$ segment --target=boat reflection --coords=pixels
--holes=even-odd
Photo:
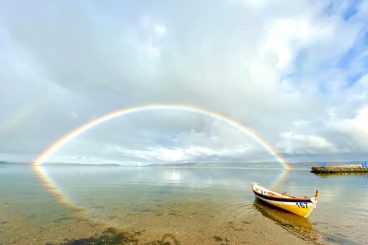
[[[313,229],[312,225],[307,218],[301,217],[284,211],[275,207],[271,206],[268,204],[257,198],[254,203],[254,207],[264,216],[268,218],[285,227],[294,228],[292,229],[302,230],[305,232],[312,232]]]

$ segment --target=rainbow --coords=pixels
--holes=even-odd
[[[35,111],[42,109],[42,107],[46,104],[45,100],[41,100],[36,103],[31,104],[25,107],[20,110],[13,112],[13,114],[7,119],[3,121],[2,122],[0,126],[0,133],[4,132],[16,126],[18,123],[27,121],[28,117],[32,115]]]
[[[147,105],[144,105],[126,108],[108,113],[90,121],[74,129],[63,136],[48,147],[32,162],[32,166],[38,177],[49,192],[61,203],[71,208],[75,208],[53,180],[49,177],[42,165],[45,161],[47,159],[70,141],[92,128],[115,118],[128,115],[133,113],[158,110],[176,110],[196,113],[208,116],[232,126],[253,139],[266,149],[269,153],[273,155],[277,161],[281,164],[284,170],[291,169],[291,168],[287,161],[264,139],[254,131],[234,119],[224,115],[201,108],[184,105],[151,104]],[[275,181],[279,183],[279,180]]]
[[[213,118],[228,124],[228,125],[236,128],[257,142],[267,150],[281,164],[284,169],[290,169],[290,166],[286,160],[278,153],[276,149],[263,138],[254,131],[234,119],[224,115],[201,108],[184,105],[180,105],[172,104],[174,105],[160,104],[150,104],[146,105],[136,106],[114,111],[101,116],[86,123],[74,129],[63,136],[52,144],[37,157],[33,162],[33,166],[41,165],[44,161],[70,141],[90,129],[115,118],[128,115],[133,113],[158,110],[176,110],[196,113],[205,115]]]

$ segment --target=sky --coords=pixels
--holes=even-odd
[[[258,0],[194,1],[0,1],[0,160],[30,162],[62,136],[89,121],[116,110],[149,104],[180,105],[203,109],[226,116],[252,130],[289,161],[331,161],[368,160],[368,7],[368,1],[284,1]],[[237,128],[208,115],[186,111],[162,109],[163,110],[139,111],[104,122],[73,138],[47,160],[57,162],[107,163],[136,164],[203,161],[244,162],[275,161],[274,157],[260,144]]]

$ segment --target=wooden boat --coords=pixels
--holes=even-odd
[[[290,196],[285,193],[279,193],[265,188],[257,184],[252,184],[252,189],[256,197],[261,200],[269,204],[297,215],[304,217],[308,217],[316,206],[318,197],[318,190],[316,191],[315,196],[311,198],[307,197],[296,197]]]

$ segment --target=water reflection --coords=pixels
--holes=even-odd
[[[310,223],[309,219],[302,217],[297,216],[272,206],[258,199],[255,199],[254,206],[260,213],[266,217],[271,219],[277,223],[284,224],[288,225],[292,227],[298,227],[304,230],[305,231],[311,232],[313,228],[311,223]]]
[[[312,173],[318,176],[323,178],[326,177],[343,176],[361,176],[367,178],[368,178],[368,172],[364,172],[360,173],[356,172],[357,173]]]

